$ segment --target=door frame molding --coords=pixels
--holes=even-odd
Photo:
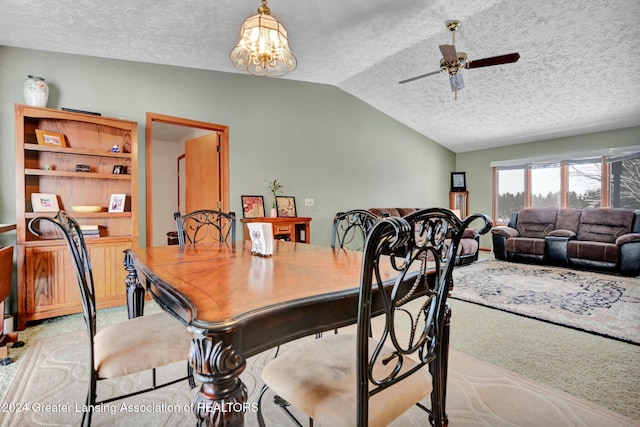
[[[146,112],[145,151],[145,158],[146,174],[145,178],[146,192],[146,246],[152,246],[153,236],[152,185],[152,128],[154,122],[207,130],[220,133],[220,166],[219,177],[222,206],[221,210],[228,212],[230,208],[229,199],[229,130],[228,126],[154,113]]]

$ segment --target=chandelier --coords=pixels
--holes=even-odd
[[[257,10],[259,14],[247,18],[242,25],[239,41],[230,54],[230,58],[236,68],[257,76],[280,77],[295,69],[298,61],[289,48],[287,38],[287,33],[285,29],[276,18],[271,16],[266,0],[261,0],[261,5]]]

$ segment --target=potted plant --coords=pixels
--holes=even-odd
[[[265,181],[269,184],[267,188],[269,189],[273,196],[272,203],[272,207],[270,213],[270,217],[277,217],[276,201],[276,197],[279,192],[281,192],[281,188],[283,188],[282,184],[280,184],[276,179],[272,181]]]

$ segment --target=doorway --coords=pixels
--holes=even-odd
[[[198,167],[206,170],[210,179],[200,178],[201,182],[205,187],[200,190],[200,183],[192,184],[183,187],[183,196],[188,196],[190,192],[194,194],[212,194],[212,184],[214,193],[219,194],[219,198],[211,208],[229,212],[229,143],[227,126],[148,112],[146,116],[146,246],[166,244],[166,232],[176,230],[172,215],[178,208],[178,196],[165,207],[163,202],[163,211],[158,213],[157,203],[154,202],[154,194],[157,198],[164,194],[163,190],[171,186],[178,195],[178,171],[168,170],[163,174],[164,168],[156,171],[153,164],[157,162],[157,156],[154,150],[154,138],[159,145],[158,138],[162,130],[164,136],[164,130],[179,130],[181,135],[192,135],[184,140],[186,146],[186,140],[205,136],[205,141],[214,139],[218,142],[215,149],[203,148],[202,143],[199,149],[198,161],[193,163],[191,167]],[[154,239],[154,217],[163,220],[155,222],[161,225]],[[162,175],[162,183],[155,188],[154,182],[158,182],[157,176]],[[173,160],[173,165],[177,165],[178,155]],[[158,237],[159,232],[163,236],[162,243]],[[162,151],[160,144],[155,151]],[[184,204],[179,208],[186,211]],[[154,126],[157,132],[154,136]],[[180,137],[165,137],[171,139]],[[203,156],[202,150],[207,151]]]

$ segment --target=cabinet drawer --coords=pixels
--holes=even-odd
[[[274,235],[279,234],[292,234],[293,230],[293,224],[274,224],[273,229]]]

